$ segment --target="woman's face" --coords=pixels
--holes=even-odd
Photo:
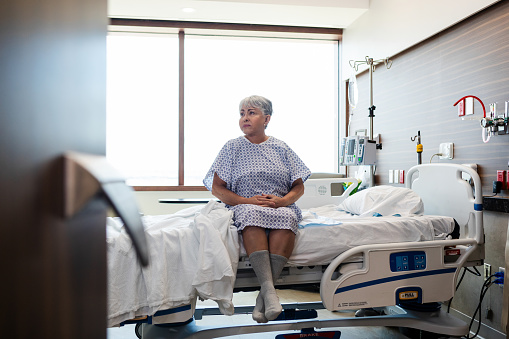
[[[245,135],[256,135],[258,134],[262,135],[266,132],[264,132],[266,124],[270,121],[270,116],[264,115],[260,108],[254,107],[249,107],[243,106],[240,111],[240,115],[239,124],[240,128]]]

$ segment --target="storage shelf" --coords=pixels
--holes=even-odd
[[[509,213],[509,197],[508,197],[486,196],[484,197],[483,198],[483,210],[488,211],[494,211],[498,212]]]

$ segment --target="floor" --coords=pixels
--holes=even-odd
[[[383,339],[387,338],[396,339],[407,339],[408,337],[402,334],[397,327],[343,327],[337,328],[315,329],[318,331],[324,331],[339,330],[341,333],[341,339]],[[232,316],[204,316],[202,320],[196,321],[197,325],[209,326],[216,325],[220,322],[225,325],[246,324],[254,324],[250,314],[240,314]],[[302,290],[278,290],[279,300],[283,303],[320,301],[320,296],[317,292]],[[127,325],[119,328],[108,328],[107,333],[107,339],[137,339],[134,329],[136,325]],[[283,331],[281,332],[272,332],[236,335],[225,337],[232,339],[273,339],[279,334],[293,332],[291,331]],[[233,301],[235,305],[253,305],[258,292],[240,292],[235,294]],[[330,312],[326,310],[318,310],[319,319],[331,319],[343,317],[350,317],[354,316],[354,312]],[[198,303],[197,308],[201,305],[208,306],[216,306],[215,302],[208,301]],[[294,330],[293,333],[300,333]]]

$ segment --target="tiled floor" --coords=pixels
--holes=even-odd
[[[324,331],[337,330],[341,331],[341,339],[364,339],[368,338],[372,339],[381,338],[402,339],[407,337],[394,327],[350,327],[315,329],[318,331]],[[196,324],[202,326],[232,325],[241,324],[255,324],[250,314],[240,314],[232,316],[204,316],[202,320],[196,321]],[[311,292],[303,290],[279,290],[278,294],[282,303],[303,302],[307,302],[320,301],[319,293]],[[127,325],[119,328],[109,328],[107,331],[108,339],[136,339],[135,330],[135,325]],[[271,332],[237,335],[229,336],[224,338],[239,339],[274,339],[277,334],[293,332],[288,330],[280,332]],[[233,300],[235,305],[253,305],[258,292],[240,292],[235,294]],[[330,312],[326,310],[318,310],[319,319],[330,319],[353,316],[354,312]],[[215,302],[207,301],[199,303],[203,305],[216,306]]]

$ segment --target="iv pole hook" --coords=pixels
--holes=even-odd
[[[419,130],[417,136],[411,137],[411,141],[415,141],[417,140],[416,150],[417,154],[417,162],[419,165],[422,164],[422,157],[423,147],[421,143],[421,137],[420,132]]]

